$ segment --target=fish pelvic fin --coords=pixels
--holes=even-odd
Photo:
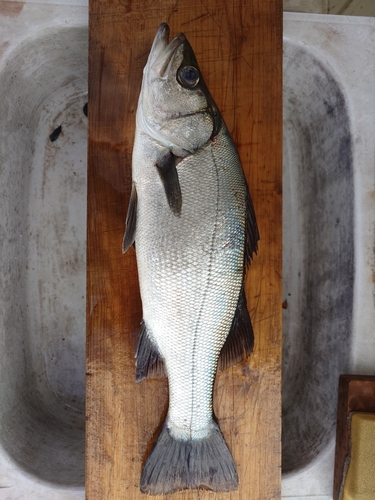
[[[128,207],[128,210],[126,220],[126,228],[125,233],[123,239],[122,248],[122,252],[125,253],[128,249],[134,242],[135,238],[136,226],[137,204],[137,200],[138,200],[136,188],[134,182],[132,185],[132,189]]]
[[[141,475],[140,484],[141,491],[153,495],[172,493],[184,489],[195,489],[201,487],[208,488],[214,491],[225,492],[236,490],[238,486],[238,477],[235,463],[216,422],[212,421],[210,433],[203,440],[176,440],[171,435],[165,423],[159,437],[146,462]]]
[[[142,321],[138,336],[138,341],[136,353],[136,381],[139,382],[150,376],[166,376],[163,359],[160,356],[157,348],[150,336],[144,321]]]
[[[233,365],[241,361],[250,355],[254,346],[254,335],[250,317],[248,312],[244,287],[242,286],[240,293],[237,307],[230,331],[220,354],[218,362],[218,366],[220,370],[224,370]]]

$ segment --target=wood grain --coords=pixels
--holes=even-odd
[[[247,361],[218,375],[215,383],[214,408],[221,428],[238,466],[240,485],[237,492],[221,494],[200,490],[179,492],[172,499],[226,499],[267,500],[280,498],[281,460],[281,242],[282,183],[281,162],[282,134],[282,0],[189,1],[91,0],[89,28],[89,144],[88,191],[87,276],[87,421],[86,498],[90,500],[145,499],[138,489],[142,466],[157,436],[167,410],[168,398],[166,379],[152,379],[136,385],[134,357],[136,339],[134,334],[142,318],[135,255],[132,250],[122,255],[121,246],[131,185],[131,159],[136,109],[143,69],[159,22],[168,21],[172,36],[183,30],[193,47],[206,82],[238,147],[256,211],[261,238],[259,250],[247,275],[246,291],[256,339],[255,351]]]

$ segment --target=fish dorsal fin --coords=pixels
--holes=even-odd
[[[245,359],[252,352],[254,344],[254,335],[249,314],[247,308],[246,299],[243,287],[242,287],[239,298],[237,307],[230,331],[220,354],[218,365],[219,369],[223,370]]]
[[[134,242],[135,238],[136,227],[137,205],[137,193],[135,184],[133,182],[132,189],[128,209],[126,220],[126,228],[123,240],[122,247],[122,252],[125,253],[128,249]]]
[[[157,170],[163,185],[168,203],[172,211],[176,216],[180,216],[182,204],[182,195],[176,165],[178,158],[170,152],[169,152],[156,164]]]
[[[246,201],[246,220],[245,239],[245,243],[244,262],[245,272],[252,258],[254,253],[257,253],[258,246],[258,242],[260,238],[254,209],[252,201],[248,190],[247,188]]]
[[[139,382],[150,376],[165,376],[164,362],[160,356],[157,348],[151,338],[144,322],[142,321],[138,337],[138,342],[136,354],[136,381]]]

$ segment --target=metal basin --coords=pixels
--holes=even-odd
[[[283,122],[284,126],[283,189],[283,444],[282,452],[283,475],[283,496],[294,499],[315,496],[322,500],[332,499],[336,416],[339,375],[343,373],[373,373],[375,365],[375,340],[372,326],[375,318],[373,273],[374,217],[374,134],[375,108],[372,88],[375,82],[375,67],[372,56],[375,22],[371,19],[299,14],[285,14],[284,21]],[[373,42],[364,44],[365,39]]]
[[[55,498],[52,492],[61,488],[80,487],[81,495],[84,482],[85,422],[84,404],[85,390],[85,302],[86,168],[87,120],[83,108],[87,100],[87,25],[47,28],[19,43],[1,67],[0,88],[3,94],[0,100],[1,173],[0,248],[1,273],[0,278],[0,460],[0,467],[8,472],[2,475],[1,485],[8,496],[10,487],[14,495],[20,487],[20,480],[32,477],[33,482],[54,483],[50,493],[40,488],[35,493],[24,485],[25,498]]]
[[[323,62],[305,49],[286,41],[284,48],[284,148],[283,194],[284,198],[283,229],[283,272],[284,276],[283,351],[283,471],[288,472],[304,467],[327,445],[335,429],[338,377],[349,369],[353,302],[354,262],[354,193],[352,139],[349,112],[343,90]]]

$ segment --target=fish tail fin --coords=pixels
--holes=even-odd
[[[211,430],[209,434],[201,440],[177,440],[171,435],[165,423],[157,441],[146,462],[141,476],[140,485],[141,491],[153,495],[172,493],[180,490],[205,487],[215,491],[227,492],[238,489],[238,477],[236,467],[232,456],[225,442],[218,425],[212,420]]]

